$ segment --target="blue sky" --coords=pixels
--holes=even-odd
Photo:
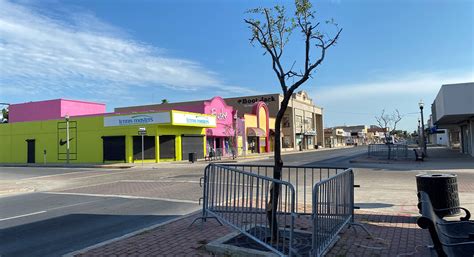
[[[10,1],[0,0],[0,102],[14,103],[55,98],[66,98],[105,102],[110,112],[114,107],[153,103],[165,98],[172,102],[208,98],[216,95],[232,96],[279,92],[280,88],[271,68],[269,56],[262,56],[263,49],[249,45],[250,31],[242,20],[249,16],[244,12],[249,8],[282,4],[292,8],[292,1],[170,1],[124,1],[88,1]],[[384,109],[389,112],[398,109],[405,115],[400,128],[414,130],[417,123],[418,101],[422,98],[428,105],[432,102],[442,84],[474,81],[474,1],[382,1],[368,0],[362,1],[312,1],[319,17],[323,21],[333,17],[344,30],[337,45],[330,49],[324,62],[318,69],[311,80],[301,88],[309,92],[316,103],[325,109],[325,126],[360,124],[375,124],[374,116]],[[296,31],[284,55],[289,62],[301,60],[303,49]]]

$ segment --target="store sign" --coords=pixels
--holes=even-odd
[[[160,113],[154,113],[140,114],[128,115],[112,116],[104,117],[104,127],[113,126],[127,126],[138,125],[151,124],[155,124],[170,123],[170,112],[162,112]]]
[[[209,127],[215,127],[216,125],[216,117],[212,116],[199,115],[188,113],[179,113],[173,112],[173,124],[194,125],[204,126]]]
[[[218,111],[217,108],[212,108],[211,111],[211,115],[212,115],[216,116],[217,120],[226,120],[228,116],[228,112],[223,108],[220,108]]]
[[[261,97],[249,98],[245,98],[239,99],[236,101],[240,104],[253,104],[257,102],[262,101],[266,103],[277,101],[276,100],[274,96],[263,96]]]

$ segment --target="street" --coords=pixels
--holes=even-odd
[[[202,194],[199,181],[206,163],[200,162],[194,164],[182,163],[164,163],[127,169],[43,168],[20,167],[16,168],[0,167],[0,191],[4,193],[0,198],[0,256],[59,256],[91,246],[190,213],[199,209],[198,201]],[[390,169],[383,165],[367,168],[361,164],[348,162],[352,159],[366,154],[366,146],[341,149],[327,149],[319,151],[291,153],[283,156],[286,165],[332,166],[355,167],[355,182],[362,186],[356,190],[356,205],[368,210],[375,209],[409,215],[416,214],[416,185],[414,175],[426,171],[421,167],[416,170]],[[458,174],[460,196],[462,205],[472,206],[472,187],[474,180],[469,170],[459,170]],[[272,163],[271,157],[260,160],[254,160],[249,163]]]

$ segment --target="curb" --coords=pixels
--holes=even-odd
[[[123,165],[119,166],[109,165],[95,165],[93,164],[89,165],[85,164],[81,165],[81,164],[77,165],[73,164],[72,165],[58,164],[45,164],[47,165],[41,164],[30,164],[32,165],[24,164],[0,164],[0,167],[23,167],[44,168],[91,168],[112,169],[124,169],[133,168],[134,166]]]
[[[96,244],[85,248],[81,249],[62,255],[62,257],[72,257],[76,255],[81,254],[86,252],[100,247],[117,241],[123,240],[142,233],[162,226],[172,223],[181,219],[185,219],[189,217],[199,213],[203,211],[201,210],[197,210],[190,213],[171,219],[162,223],[153,225],[148,227],[137,230],[138,231],[131,232],[122,236],[110,239]]]

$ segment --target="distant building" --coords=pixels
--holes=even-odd
[[[455,148],[459,148],[460,152],[474,156],[474,82],[468,82],[470,83],[451,84],[443,85],[437,95],[431,107],[433,124],[434,129],[447,129],[448,139],[448,146]]]
[[[348,140],[351,136],[350,137],[350,132],[346,132],[342,129],[338,128],[326,128],[324,130],[325,146],[331,148],[346,146]]]
[[[367,129],[367,143],[370,144],[375,144],[384,143],[385,141],[385,134],[388,133],[388,129],[386,128],[381,128],[377,126],[373,125],[371,125],[370,128]]]
[[[349,137],[346,137],[346,145],[363,145],[367,143],[367,129],[368,129],[366,125],[355,125],[353,126],[338,126],[333,128],[338,129],[342,129],[344,132],[349,133]]]

